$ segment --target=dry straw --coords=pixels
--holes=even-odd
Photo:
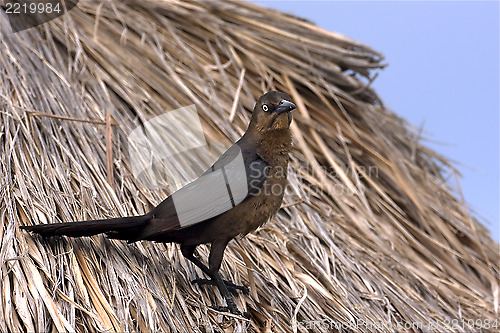
[[[70,13],[43,26],[13,34],[4,13],[0,11],[0,145],[0,206],[1,230],[0,331],[87,331],[245,332],[336,331],[344,323],[343,332],[430,332],[436,324],[435,332],[495,332],[490,323],[499,315],[499,248],[482,225],[471,217],[464,201],[447,185],[456,173],[448,161],[420,143],[420,135],[385,107],[369,85],[377,70],[383,67],[381,55],[364,45],[337,34],[323,30],[306,21],[251,4],[238,2],[142,1],[82,1]],[[43,239],[20,231],[20,225],[142,214],[170,193],[140,187],[131,172],[131,157],[127,152],[127,134],[151,118],[178,107],[196,104],[209,142],[234,141],[244,132],[256,97],[273,88],[288,92],[298,106],[292,128],[294,137],[289,190],[277,217],[245,238],[231,242],[221,271],[225,277],[250,285],[252,295],[236,297],[239,307],[253,314],[249,321],[220,315],[207,306],[223,301],[216,289],[193,286],[190,281],[204,274],[183,258],[177,246],[142,242],[131,245],[99,236],[80,239]],[[191,172],[189,163],[178,165],[179,172]],[[208,249],[202,245],[199,252],[205,261]]]

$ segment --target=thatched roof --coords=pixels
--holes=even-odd
[[[244,2],[143,1],[82,1],[70,13],[42,26],[13,34],[4,13],[0,11],[0,147],[1,286],[0,307],[0,331],[165,331],[169,332],[272,331],[335,331],[334,325],[345,324],[351,332],[431,331],[434,323],[438,332],[460,332],[489,331],[487,321],[497,318],[499,306],[499,248],[482,225],[470,216],[463,200],[447,186],[447,174],[455,172],[447,160],[424,146],[405,121],[386,109],[368,84],[383,65],[381,55],[367,46],[340,35],[323,30],[306,21]],[[223,302],[216,289],[193,286],[189,281],[204,274],[181,257],[177,245],[141,242],[132,245],[102,237],[45,239],[22,232],[17,226],[24,225],[141,214],[166,197],[171,190],[151,190],[139,184],[131,171],[131,158],[127,152],[127,136],[134,128],[167,111],[195,103],[209,142],[234,141],[244,132],[256,97],[273,88],[289,93],[298,106],[293,125],[294,145],[288,191],[278,216],[254,233],[230,243],[221,271],[224,276],[251,286],[251,295],[236,297],[238,306],[252,314],[250,321],[222,316],[207,306]],[[177,165],[180,172],[191,172],[189,163]],[[199,253],[206,261],[207,247],[201,246]]]

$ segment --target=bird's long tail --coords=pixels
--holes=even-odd
[[[125,217],[75,222],[48,224],[42,224],[31,226],[22,226],[19,228],[45,236],[56,236],[63,235],[73,237],[90,236],[102,233],[107,233],[110,237],[126,234],[132,234],[140,229],[145,224],[149,221],[150,217],[147,215],[140,215],[142,216]]]

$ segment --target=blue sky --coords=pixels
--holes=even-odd
[[[494,1],[267,1],[255,1],[256,3],[308,19],[325,29],[343,34],[366,44],[385,55],[385,62],[390,65],[380,73],[373,86],[387,106],[417,127],[424,127],[425,144],[453,161],[463,176],[460,182],[466,202],[477,218],[491,230],[493,239],[500,240],[499,211],[499,154],[499,109],[499,2]]]

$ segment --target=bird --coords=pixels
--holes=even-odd
[[[178,243],[183,256],[202,270],[211,279],[198,279],[191,282],[216,286],[226,302],[225,306],[210,306],[216,310],[242,316],[248,314],[240,312],[231,295],[239,290],[248,294],[248,287],[237,285],[228,280],[223,280],[219,272],[226,247],[233,238],[245,235],[255,230],[270,219],[281,207],[287,182],[288,166],[292,144],[292,137],[290,127],[292,120],[292,112],[296,107],[287,94],[279,91],[271,91],[262,95],[255,104],[247,130],[210,168],[197,179],[176,191],[146,214],[138,216],[25,226],[21,228],[45,237],[56,236],[82,237],[104,233],[108,238],[125,240],[131,243],[139,241],[149,241],[165,243]],[[195,254],[196,247],[202,244],[211,244],[207,267]]]

